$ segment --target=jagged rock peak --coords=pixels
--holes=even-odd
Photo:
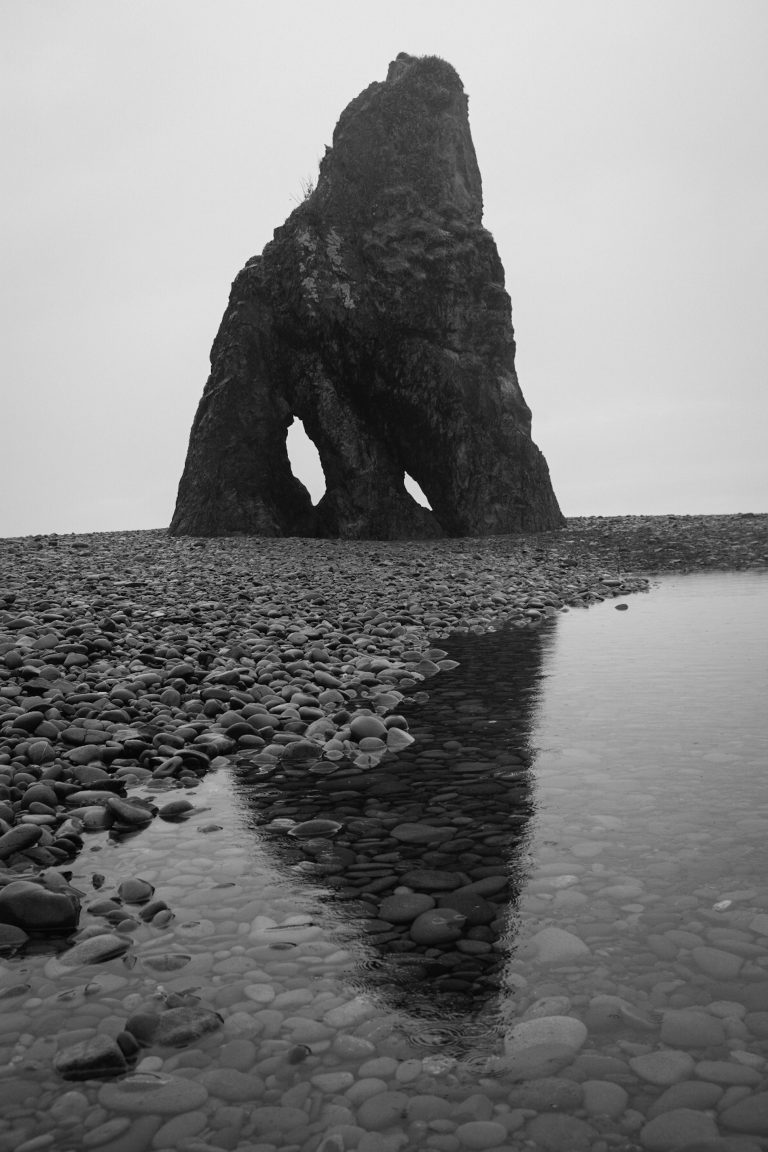
[[[180,534],[318,535],[385,538],[409,536],[477,535],[552,528],[563,523],[543,457],[530,438],[530,414],[517,380],[510,300],[504,288],[504,273],[492,236],[482,227],[482,183],[469,127],[466,96],[456,70],[437,57],[415,58],[402,53],[390,64],[386,80],[369,85],[342,113],[313,190],[274,234],[274,240],[238,274],[211,355],[211,371],[194,422],[171,531]],[[290,470],[285,437],[294,415],[302,420],[320,455],[328,487],[317,508]],[[402,485],[405,471],[415,478],[429,499],[432,512],[417,505]]]
[[[390,64],[386,81],[373,83],[349,105],[341,115],[333,137],[333,145],[321,163],[317,192],[318,207],[334,219],[339,214],[346,223],[395,210],[466,215],[479,223],[482,216],[482,182],[469,128],[467,100],[459,75],[451,65],[435,56],[416,58],[402,53]]]

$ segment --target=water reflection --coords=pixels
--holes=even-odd
[[[511,629],[483,635],[459,635],[441,643],[460,666],[427,682],[428,697],[403,702],[401,708],[416,742],[368,771],[344,762],[301,765],[283,762],[266,777],[255,777],[246,760],[234,769],[234,783],[253,827],[279,867],[312,886],[338,923],[340,936],[365,943],[358,981],[367,989],[376,989],[391,1006],[434,1019],[477,1015],[497,994],[514,933],[517,901],[526,872],[527,848],[533,811],[531,734],[539,703],[542,660],[554,637],[555,619],[535,629]],[[301,836],[290,835],[296,823],[302,823]]]

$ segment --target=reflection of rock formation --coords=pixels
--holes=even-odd
[[[364,985],[382,989],[395,1004],[434,1018],[455,1010],[477,1010],[495,994],[510,944],[511,920],[525,867],[523,852],[532,809],[529,742],[543,648],[552,632],[546,623],[539,628],[455,637],[448,644],[460,667],[429,680],[429,700],[404,707],[416,743],[365,772],[344,761],[303,766],[285,761],[265,778],[249,784],[245,765],[236,784],[275,855],[297,875],[330,893],[329,902],[344,925],[370,945],[372,959],[363,976]]]
[[[436,57],[415,58],[400,54],[384,82],[372,84],[343,111],[312,192],[237,277],[211,355],[212,369],[195,417],[171,532],[198,535],[254,534],[390,538],[477,535],[553,529],[563,524],[544,458],[531,439],[531,414],[518,384],[510,303],[495,242],[482,224],[482,185],[467,117],[467,98],[455,69]],[[285,433],[296,415],[319,451],[328,488],[317,509],[290,470]],[[418,506],[403,487],[405,471],[418,481],[434,511]]]

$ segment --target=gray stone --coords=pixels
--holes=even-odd
[[[0,889],[0,922],[18,927],[29,933],[61,933],[73,931],[77,926],[80,913],[80,900],[72,893],[54,892],[33,881],[18,880],[11,882]]]
[[[193,1005],[167,1009],[159,1015],[158,1024],[153,1037],[153,1043],[177,1047],[183,1047],[220,1028],[223,1022],[219,1014],[201,1006]]]
[[[718,1118],[725,1127],[741,1132],[759,1135],[768,1136],[768,1091],[752,1095],[732,1106],[723,1110]]]
[[[42,835],[42,830],[39,826],[32,824],[21,824],[0,835],[0,860],[4,860],[18,852],[22,852],[39,841]]]
[[[65,1080],[101,1079],[114,1077],[125,1073],[128,1067],[124,1054],[115,1040],[105,1035],[96,1035],[88,1039],[64,1048],[55,1054],[53,1063],[56,1070]]]
[[[714,1120],[705,1113],[685,1108],[681,1108],[664,1113],[648,1123],[641,1129],[640,1138],[643,1147],[650,1152],[669,1152],[696,1141],[707,1141],[719,1138],[718,1127]]]
[[[66,968],[103,963],[123,955],[130,948],[130,940],[125,936],[114,933],[103,933],[88,938],[75,945],[60,956],[56,958],[58,964]]]

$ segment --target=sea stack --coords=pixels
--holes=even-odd
[[[370,84],[342,113],[313,188],[258,257],[250,259],[235,280],[211,354],[211,372],[196,414],[170,532],[177,535],[216,536],[239,534],[383,539],[504,534],[558,528],[563,522],[544,457],[531,439],[531,415],[517,379],[511,306],[495,241],[482,224],[482,182],[469,127],[467,98],[456,70],[442,59],[401,54],[390,64],[386,80]],[[286,445],[287,429],[297,416],[319,451],[327,490],[316,507],[291,470]],[[417,504],[404,488],[405,472],[419,482],[432,511]]]

